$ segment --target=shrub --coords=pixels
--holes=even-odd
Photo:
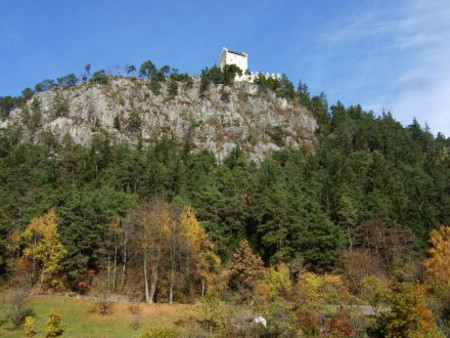
[[[35,325],[34,318],[31,316],[27,316],[26,318],[25,316],[25,321],[23,327],[24,329],[24,333],[26,337],[33,337],[36,333],[34,323]]]
[[[35,98],[32,100],[30,108],[31,108],[31,116],[27,116],[27,120],[25,122],[30,132],[34,133],[36,130],[40,125],[42,113],[41,112],[39,99]]]
[[[58,314],[54,312],[50,313],[46,324],[45,335],[46,338],[49,337],[54,337],[61,336],[63,332],[63,330],[60,326],[61,320],[61,316]]]
[[[188,89],[189,89],[193,88],[194,84],[194,82],[192,78],[192,77],[189,76],[184,83],[185,83],[185,88]]]
[[[161,86],[160,82],[155,81],[151,81],[149,85],[150,89],[154,95],[158,95],[160,94]]]
[[[199,88],[199,96],[202,100],[203,99],[206,97],[206,92],[208,91],[210,84],[209,80],[202,74],[202,75]]]
[[[94,73],[91,80],[92,82],[97,83],[102,85],[106,85],[108,82],[108,78],[105,71],[102,68],[101,70],[94,72]]]
[[[128,119],[127,130],[131,132],[137,132],[141,131],[142,125],[142,120],[138,114],[137,112],[133,111],[130,115]]]
[[[118,114],[116,114],[114,118],[113,125],[116,130],[120,131],[121,125],[120,118]]]
[[[136,331],[137,330],[139,329],[141,323],[140,322],[140,310],[139,305],[137,302],[133,302],[129,309],[132,315],[132,317],[131,328]]]
[[[7,297],[6,302],[8,305],[6,319],[10,321],[12,328],[16,329],[20,327],[24,323],[25,317],[33,315],[33,309],[26,307],[26,302],[29,292],[29,285],[21,285],[13,289],[12,289]]]
[[[230,93],[226,91],[222,88],[220,92],[221,94],[221,98],[220,96],[221,101],[226,102],[224,103],[229,103],[230,101]]]
[[[109,299],[105,297],[102,297],[98,299],[96,303],[96,306],[98,310],[101,315],[107,315],[111,313],[112,313],[113,302],[109,300]]]
[[[362,298],[369,303],[372,307],[376,315],[377,315],[379,311],[381,306],[389,301],[390,291],[387,285],[387,282],[373,275],[369,275],[371,276],[365,277],[362,281]]]
[[[275,127],[272,127],[270,132],[270,136],[273,142],[279,147],[285,146],[284,145],[284,140],[288,134],[282,127],[278,126],[273,126]]]
[[[62,96],[62,94],[58,92],[55,96],[55,97],[53,101],[53,117],[55,118],[67,115],[68,111],[69,111],[68,100]]]
[[[173,98],[178,95],[178,82],[174,79],[170,79],[170,81],[168,85],[168,92],[169,96]]]
[[[144,333],[141,336],[141,338],[174,338],[179,337],[179,333],[176,329],[166,328],[155,327],[149,329]]]
[[[338,314],[331,319],[328,323],[328,327],[331,335],[333,337],[343,337],[354,336],[354,332],[352,327],[351,318],[350,316],[341,309]]]

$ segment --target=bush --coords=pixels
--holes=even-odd
[[[178,82],[176,80],[172,79],[170,79],[170,81],[168,85],[168,92],[169,96],[173,98],[178,95]]]
[[[49,337],[54,337],[61,336],[64,330],[60,328],[61,318],[62,317],[58,314],[53,312],[51,313],[50,313],[46,324],[45,335],[46,338]]]
[[[199,88],[199,96],[202,100],[203,99],[206,97],[206,92],[208,91],[210,83],[208,79],[202,74],[202,75]]]
[[[332,337],[343,337],[354,336],[354,332],[352,326],[351,317],[341,309],[340,309],[339,313],[331,319],[328,323],[328,325],[329,331]]]
[[[23,326],[24,330],[24,333],[26,337],[33,337],[36,333],[34,323],[35,325],[34,318],[31,316],[27,316],[25,319],[25,321]]]
[[[132,315],[132,317],[131,328],[136,331],[137,330],[138,330],[141,324],[140,321],[140,310],[139,305],[137,302],[133,302],[129,309]]]
[[[112,313],[113,302],[108,299],[109,298],[103,297],[99,299],[98,299],[96,303],[96,306],[98,310],[101,315],[107,315]]]
[[[288,134],[282,127],[278,126],[273,126],[275,127],[272,127],[270,132],[270,136],[272,140],[276,145],[280,147],[284,146],[284,141],[286,137]]]
[[[141,131],[142,125],[142,120],[138,114],[137,112],[133,111],[130,115],[128,119],[127,130],[131,132],[137,132]]]
[[[174,338],[179,337],[179,333],[176,329],[164,328],[154,327],[156,328],[151,328],[141,335],[141,338]]]
[[[106,85],[108,82],[108,78],[105,71],[102,69],[100,70],[95,72],[92,77],[91,81],[102,85]]]
[[[120,116],[117,114],[116,114],[113,121],[114,128],[119,131],[120,131],[121,127]]]
[[[155,81],[151,81],[149,85],[150,89],[155,96],[156,94],[156,96],[160,94],[161,86],[160,82]]]
[[[221,96],[220,98],[223,102],[228,103],[230,102],[230,93],[226,91],[223,89],[221,89],[220,94],[221,92]]]
[[[12,328],[15,329],[21,327],[24,322],[26,317],[33,315],[33,309],[26,307],[26,302],[29,292],[29,288],[23,285],[16,288],[12,289],[7,297],[6,302],[8,306],[6,318],[11,324]]]
[[[55,96],[53,102],[53,111],[52,115],[55,119],[62,116],[66,116],[69,110],[68,100],[62,96],[62,95],[59,91]],[[33,111],[35,111],[34,108]]]

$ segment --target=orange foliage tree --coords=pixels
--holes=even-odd
[[[441,283],[446,285],[450,284],[450,226],[443,226],[436,230],[432,230],[430,234],[430,247],[428,250],[429,258],[425,262],[425,268],[428,275],[436,282]]]
[[[389,321],[387,325],[387,332],[386,337],[391,338],[412,337],[410,338],[428,337],[433,338],[444,337],[437,329],[436,324],[436,320],[426,305],[425,292],[424,287],[417,284],[409,283],[400,283],[398,286],[398,293],[393,297],[392,310]]]
[[[252,290],[263,277],[264,275],[264,268],[262,260],[259,256],[254,254],[247,240],[241,242],[237,252],[233,255],[233,259],[230,265],[230,288],[237,290]]]

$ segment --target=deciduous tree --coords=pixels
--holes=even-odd
[[[60,236],[57,229],[57,218],[56,211],[53,209],[45,215],[41,217],[33,218],[31,222],[23,234],[23,237],[27,245],[24,251],[24,256],[32,259],[35,263],[40,265],[41,269],[40,276],[40,282],[55,286],[57,274],[61,271],[62,267],[61,262],[67,254],[67,252],[60,240]]]
[[[432,230],[430,234],[430,247],[428,250],[429,258],[425,262],[425,268],[428,275],[435,281],[446,285],[450,285],[450,226],[443,226],[438,229]]]
[[[443,338],[443,335],[436,329],[436,320],[426,305],[425,294],[425,288],[419,285],[410,283],[399,283],[398,290],[393,299],[391,315],[387,325],[387,333],[386,337],[393,338],[409,337],[414,338],[426,337],[435,338]]]
[[[247,240],[243,240],[241,243],[230,264],[230,287],[235,290],[244,291],[251,291],[264,276],[264,268],[263,263],[260,257],[254,254]]]

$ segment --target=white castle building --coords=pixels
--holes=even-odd
[[[223,70],[224,66],[234,64],[242,70],[242,76],[237,75],[234,81],[244,81],[253,82],[258,75],[261,74],[260,72],[250,72],[248,66],[248,54],[243,52],[238,52],[230,50],[224,47],[222,51],[219,63],[219,67]],[[262,73],[265,77],[271,77],[281,79],[281,74],[275,73]]]

